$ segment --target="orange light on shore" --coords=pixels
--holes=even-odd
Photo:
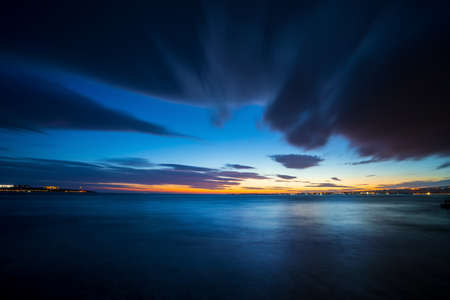
[[[56,190],[60,188],[56,186],[55,186],[44,186],[45,189],[50,190]]]

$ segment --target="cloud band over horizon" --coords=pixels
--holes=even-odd
[[[0,156],[0,182],[9,182],[16,184],[48,185],[61,184],[71,187],[76,187],[87,184],[110,183],[138,184],[151,186],[166,185],[176,185],[187,186],[194,189],[222,190],[238,185],[246,179],[259,180],[270,179],[255,172],[224,171],[217,169],[207,168],[177,164],[168,164],[148,165],[146,160],[134,158],[108,159],[104,162],[85,162],[22,157],[12,157]]]

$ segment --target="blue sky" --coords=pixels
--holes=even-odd
[[[310,151],[305,151],[288,143],[282,134],[270,128],[264,121],[264,107],[259,105],[246,105],[233,109],[229,118],[220,127],[212,123],[214,109],[162,100],[135,92],[116,87],[90,79],[55,70],[46,70],[43,76],[112,109],[123,111],[137,118],[157,123],[174,131],[193,136],[196,138],[162,136],[131,132],[115,132],[76,130],[47,130],[43,133],[4,130],[0,132],[5,150],[1,151],[4,156],[27,157],[73,161],[97,162],[112,158],[140,157],[156,164],[165,163],[200,166],[210,168],[222,168],[227,164],[239,164],[253,166],[258,174],[275,177],[279,174],[295,176],[299,179],[313,183],[324,182],[335,182],[329,178],[336,177],[342,180],[338,184],[362,188],[366,185],[373,187],[379,184],[392,184],[418,180],[433,181],[449,179],[448,167],[437,171],[436,167],[444,163],[446,158],[434,156],[419,160],[383,161],[369,164],[349,165],[349,163],[364,160],[351,147],[344,137],[334,136],[324,147]],[[287,168],[269,157],[276,154],[305,154],[318,156],[324,159],[318,166],[299,170]],[[276,182],[271,181],[269,185],[285,186],[303,189],[309,184],[294,182]],[[250,181],[240,184],[244,186],[263,186],[269,183]]]

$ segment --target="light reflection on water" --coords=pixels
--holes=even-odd
[[[438,208],[443,197],[391,196],[329,196],[323,197],[293,196],[232,196],[132,195],[17,195],[0,197],[0,240],[1,248],[0,259],[2,290],[16,298],[37,295],[47,298],[139,299],[160,298],[269,299],[324,298],[426,298],[431,294],[448,292],[450,277],[448,254],[450,250],[450,212]]]

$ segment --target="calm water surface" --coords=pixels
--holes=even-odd
[[[372,299],[444,299],[450,294],[450,212],[439,209],[439,204],[446,197],[396,196],[315,196],[225,196],[97,194],[93,195],[0,195],[0,291],[2,299],[243,299]]]

